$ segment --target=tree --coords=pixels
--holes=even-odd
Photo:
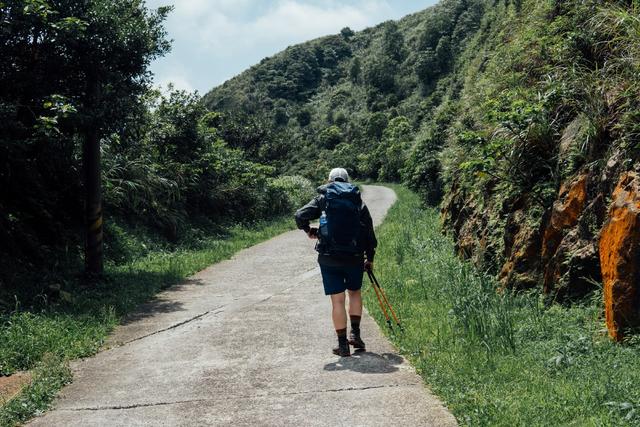
[[[442,147],[436,138],[434,138],[434,130],[430,130],[430,133],[424,138],[419,140],[413,148],[411,152],[404,170],[405,180],[411,188],[421,193],[428,204],[432,206],[436,206],[440,203],[443,192],[443,184],[441,176],[442,165],[439,158],[439,154]]]
[[[435,51],[435,55],[437,58],[439,69],[441,72],[447,70],[454,59],[452,51],[451,38],[448,36],[443,36],[438,43]]]
[[[76,17],[87,25],[86,30],[70,40],[75,45],[71,49],[76,60],[74,74],[86,77],[85,99],[81,101],[81,110],[84,114],[83,124],[85,137],[83,154],[85,178],[87,239],[85,260],[87,274],[102,274],[102,209],[100,155],[100,141],[103,136],[115,130],[110,128],[110,123],[118,123],[124,118],[121,114],[131,109],[130,104],[137,102],[139,96],[147,90],[149,79],[147,68],[151,60],[168,51],[169,47],[161,23],[170,9],[165,8],[156,13],[150,12],[140,1],[133,0],[114,2],[106,0],[83,1],[84,9]]]
[[[54,137],[71,147],[83,140],[83,165],[87,232],[86,245],[86,271],[92,274],[100,274],[102,270],[102,219],[100,173],[100,140],[108,134],[119,131],[123,120],[138,109],[141,95],[147,91],[150,79],[147,67],[153,59],[167,52],[169,48],[162,22],[171,8],[161,8],[156,11],[149,11],[140,0],[80,0],[61,2],[42,0],[8,0],[0,3],[0,16],[3,22],[11,22],[0,33],[0,54],[3,58],[0,75],[0,102],[8,107],[10,126],[19,131],[5,134],[4,140],[29,141],[37,146],[44,140]],[[72,159],[59,159],[68,164]]]
[[[339,127],[335,126],[330,126],[319,133],[318,138],[319,142],[323,147],[328,149],[332,149],[342,142],[343,136],[341,131]]]
[[[207,115],[207,109],[201,104],[199,96],[183,91],[172,91],[169,95],[163,96],[155,107],[152,125],[149,130],[148,136],[153,142],[154,147],[157,152],[157,159],[160,164],[167,164],[174,161],[186,163],[201,155],[206,148],[206,144],[201,135],[199,125],[203,117],[207,118],[208,127],[218,119],[222,123],[223,117],[215,118]]]
[[[398,25],[395,21],[390,21],[385,24],[382,42],[382,49],[384,54],[396,62],[402,62],[406,56],[406,52],[404,44],[404,37],[400,31]]]
[[[407,158],[408,150],[410,146],[412,134],[412,129],[408,119],[403,116],[398,116],[390,121],[383,134],[382,141],[376,149],[376,153],[380,160],[380,178],[384,180],[393,181],[399,181],[401,177],[401,172],[405,166]]]
[[[440,73],[440,66],[438,57],[432,49],[428,49],[419,53],[415,66],[415,72],[420,81],[425,85],[430,85],[433,81]]]
[[[368,119],[366,123],[366,134],[368,137],[379,141],[382,137],[383,133],[386,128],[388,123],[387,115],[381,112],[378,112],[371,115]]]
[[[355,33],[352,29],[348,27],[344,27],[340,32],[342,37],[346,40],[348,40],[355,35]]]
[[[280,98],[292,100],[305,100],[321,81],[322,75],[320,66],[317,55],[314,49],[306,46],[295,46],[289,48],[282,54],[270,61],[264,63],[266,69],[259,72],[256,76],[256,81],[265,85],[271,98]]]
[[[264,116],[238,113],[230,114],[222,114],[223,119],[219,130],[221,138],[232,148],[242,149],[250,160],[254,160],[258,159],[261,146],[268,145],[272,143],[275,139],[273,128]]]
[[[305,127],[309,125],[311,123],[312,117],[311,111],[307,108],[303,108],[297,111],[296,117],[298,122],[301,127]]]
[[[362,71],[362,65],[360,57],[354,57],[351,63],[349,70],[349,77],[352,83],[356,84],[359,83]]]
[[[383,55],[377,55],[370,58],[365,70],[365,81],[371,86],[385,93],[393,92],[395,88],[397,65],[393,60]]]
[[[324,68],[333,68],[343,59],[352,56],[352,51],[351,46],[345,38],[340,36],[327,36],[322,41],[322,43],[316,43],[314,46],[314,50],[318,64]]]

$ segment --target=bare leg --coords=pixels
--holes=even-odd
[[[348,290],[349,298],[349,315],[354,316],[362,316],[362,305],[361,290],[354,291]]]
[[[345,308],[345,292],[333,295],[330,295],[331,299],[332,307],[332,318],[335,330],[339,330],[347,328],[347,316]]]

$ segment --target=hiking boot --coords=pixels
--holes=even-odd
[[[333,354],[343,357],[348,357],[352,354],[350,354],[350,349],[349,344],[346,340],[345,342],[339,342],[339,346],[333,349]]]
[[[349,336],[349,341],[348,339],[349,344],[353,346],[356,349],[361,350],[365,350],[365,344],[363,340],[361,339],[360,334],[357,334],[353,332],[351,332]]]

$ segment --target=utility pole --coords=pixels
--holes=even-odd
[[[99,106],[99,84],[97,73],[93,72],[88,77],[87,101],[85,105],[87,119],[85,123],[85,137],[83,149],[83,159],[85,198],[85,272],[89,278],[99,276],[103,273],[103,223],[101,177],[100,127],[97,119]]]

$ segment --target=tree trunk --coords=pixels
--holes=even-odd
[[[103,272],[103,225],[101,179],[101,159],[99,125],[95,120],[88,120],[88,125],[85,129],[85,137],[83,153],[83,157],[85,188],[85,224],[86,228],[85,251],[85,273],[90,277],[100,276]],[[98,84],[97,79],[92,78],[88,84],[89,88],[89,101],[86,106],[90,110],[86,112],[90,117],[96,114],[95,110],[98,106]]]

